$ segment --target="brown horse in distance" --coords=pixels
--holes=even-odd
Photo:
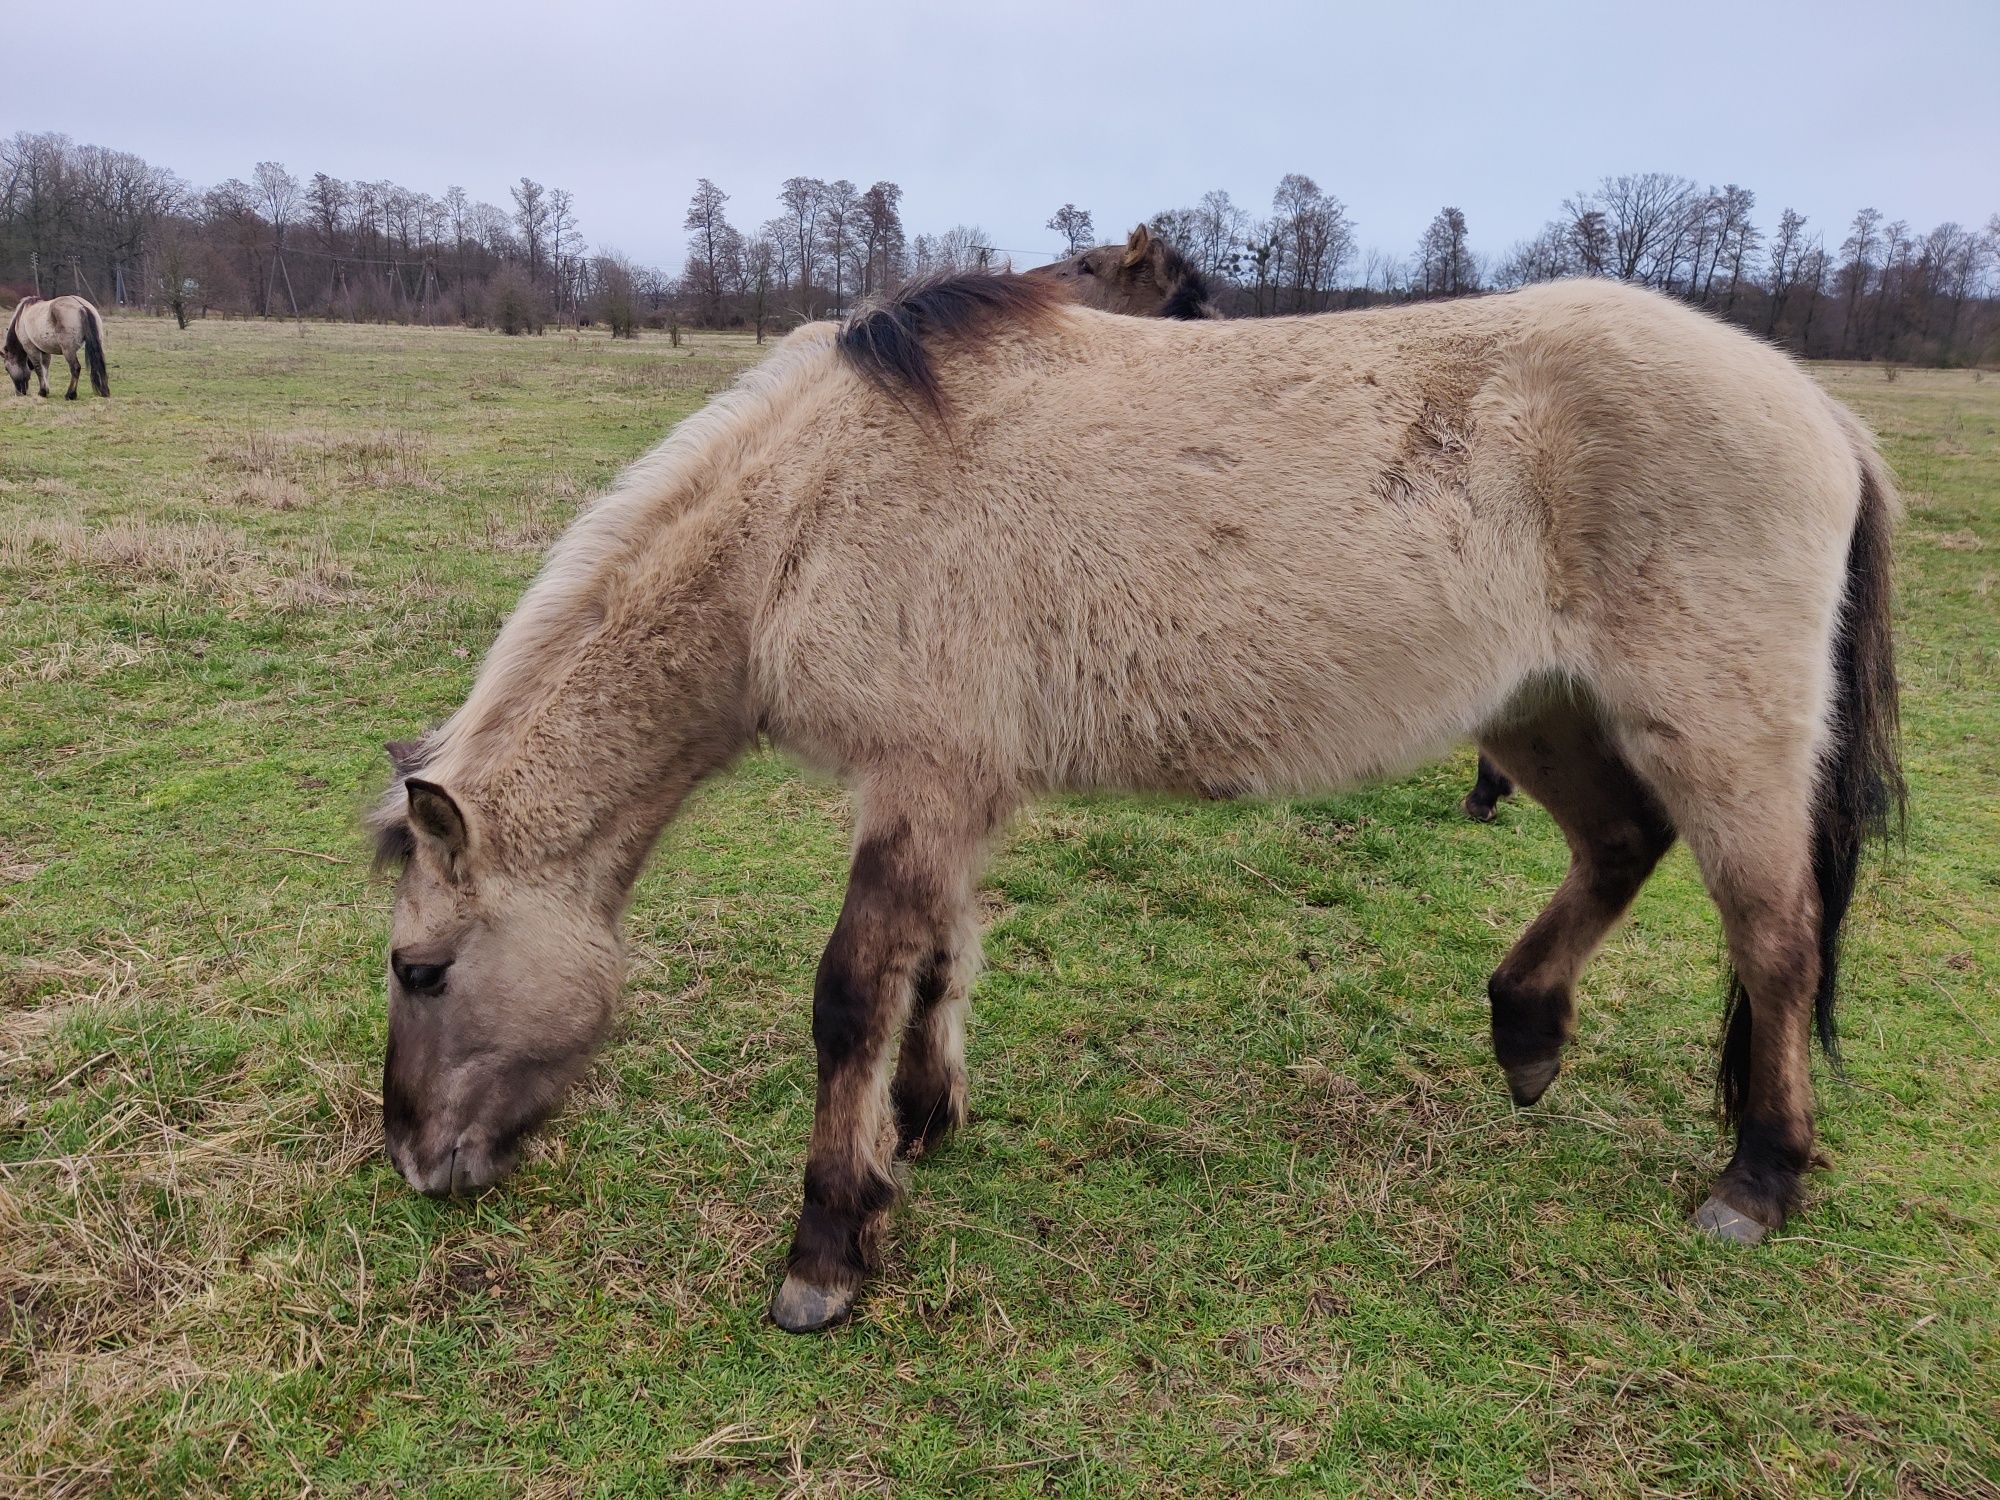
[[[1222,317],[1206,277],[1176,248],[1142,224],[1135,228],[1124,245],[1109,244],[1093,247],[1051,264],[1022,273],[1025,280],[1055,284],[1079,304],[1125,315],[1190,320]]]

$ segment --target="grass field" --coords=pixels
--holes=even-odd
[[[1396,784],[1325,801],[1249,806],[1073,799],[1025,816],[985,882],[989,957],[970,1038],[974,1120],[949,1150],[915,1169],[886,1263],[855,1324],[829,1338],[787,1338],[762,1317],[795,1203],[812,1098],[809,977],[840,898],[847,819],[842,793],[761,756],[703,794],[673,831],[634,903],[629,1003],[597,1070],[517,1179],[468,1206],[412,1195],[381,1156],[377,1099],[388,888],[369,876],[356,819],[387,773],[380,746],[448,713],[547,542],[580,501],[756,355],[744,341],[511,340],[465,332],[114,321],[112,401],[0,400],[0,1494],[832,1495],[1661,1494],[1996,1496],[2000,1487],[2000,504],[2000,377],[1852,369],[1820,373],[1881,430],[1910,502],[1900,567],[1913,823],[1906,851],[1869,873],[1853,924],[1844,1080],[1817,1069],[1828,1167],[1789,1232],[1752,1252],[1699,1239],[1684,1224],[1725,1154],[1708,1102],[1720,995],[1717,921],[1680,851],[1585,978],[1570,1069],[1538,1109],[1514,1111],[1487,1051],[1484,976],[1562,873],[1562,843],[1539,809],[1511,804],[1491,828],[1458,817],[1470,754]]]

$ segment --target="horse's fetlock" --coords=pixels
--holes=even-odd
[[[899,1076],[892,1094],[897,1126],[896,1154],[907,1159],[919,1157],[938,1147],[953,1130],[963,1123],[965,1116],[965,1076],[962,1069],[948,1069],[941,1075],[928,1071],[922,1079],[906,1081]]]

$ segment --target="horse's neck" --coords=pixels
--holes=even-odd
[[[561,582],[554,598],[533,590],[499,641],[474,693],[449,730],[437,779],[470,795],[495,821],[512,859],[527,863],[572,860],[607,871],[627,886],[662,828],[694,785],[735,758],[754,731],[755,715],[747,699],[751,595],[740,538],[732,528],[698,518],[670,527],[668,535]]]

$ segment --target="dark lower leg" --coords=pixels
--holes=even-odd
[[[1587,718],[1569,717],[1531,726],[1495,738],[1494,749],[1528,793],[1546,806],[1563,831],[1572,853],[1571,869],[1552,900],[1491,976],[1488,987],[1494,1050],[1517,1104],[1535,1102],[1559,1073],[1562,1051],[1574,1029],[1573,985],[1584,966],[1629,905],[1673,839],[1673,829],[1655,799]]]
[[[932,968],[947,939],[966,862],[946,841],[917,838],[901,821],[882,833],[864,834],[858,844],[842,914],[819,966],[814,995],[813,1030],[818,1059],[816,1106],[801,1208],[785,1278],[772,1304],[773,1319],[789,1331],[802,1332],[828,1326],[847,1317],[870,1266],[897,1189],[891,1166],[898,1132],[890,1095],[889,1064],[893,1047],[909,1021],[919,980]]]
[[[1490,821],[1495,814],[1498,802],[1511,795],[1515,789],[1513,781],[1483,752],[1479,757],[1476,783],[1463,800],[1461,806],[1466,815],[1478,821]]]
[[[976,939],[937,951],[918,985],[890,1093],[896,1117],[898,1154],[913,1159],[935,1149],[965,1118],[964,1027],[973,962],[965,955],[969,947],[976,954]]]
[[[1696,1215],[1701,1227],[1726,1238],[1753,1242],[1767,1229],[1781,1228],[1796,1204],[1813,1155],[1813,1116],[1808,1057],[1811,1009],[1819,966],[1811,899],[1802,893],[1785,902],[1763,897],[1725,907],[1725,924],[1741,987],[1733,1002],[1744,1011],[1732,1016],[1724,1066],[1740,1075],[1736,1149],[1710,1197]]]

